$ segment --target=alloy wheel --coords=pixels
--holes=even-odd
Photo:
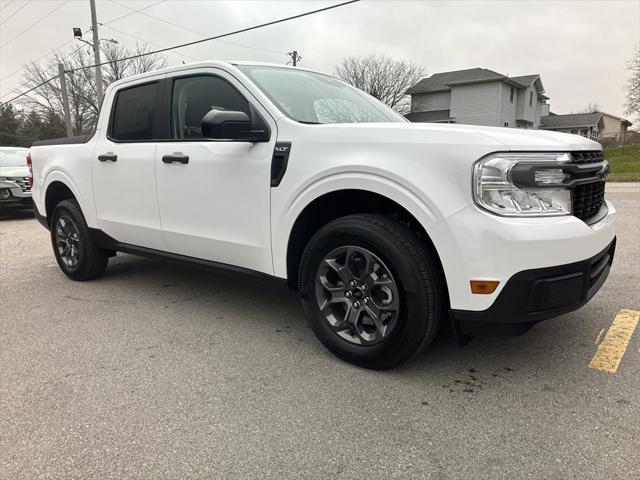
[[[56,220],[55,231],[55,244],[60,258],[66,266],[73,269],[78,265],[79,259],[80,244],[79,231],[73,220],[67,215],[62,215]]]
[[[391,334],[397,322],[400,303],[398,287],[392,273],[380,258],[366,248],[355,246],[343,246],[335,249],[325,256],[317,270],[316,279],[316,297],[319,309],[332,331],[348,342],[359,345],[371,345],[381,342]]]

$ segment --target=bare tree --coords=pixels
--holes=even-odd
[[[347,57],[335,68],[335,75],[350,84],[368,93],[401,113],[406,113],[409,109],[408,96],[404,93],[427,74],[425,69],[411,62],[393,59],[382,55],[371,55],[364,57]]]
[[[590,113],[594,113],[598,111],[599,111],[600,107],[598,103],[594,102],[588,102],[585,106],[580,109],[578,109],[576,113],[583,114]]]
[[[95,68],[91,67],[93,63],[93,57],[86,48],[82,47],[68,54],[56,53],[45,66],[34,63],[25,66],[24,87],[28,89],[40,85],[56,73],[58,63],[63,63],[66,71],[67,86],[73,129],[75,134],[83,134],[91,132],[95,128],[98,112],[98,107],[95,78]],[[103,61],[110,62],[103,66],[103,79],[105,88],[112,82],[128,76],[158,69],[166,66],[166,58],[156,54],[129,59],[125,58],[149,52],[149,47],[137,45],[134,50],[115,44],[108,43],[103,46]],[[59,80],[55,79],[38,87],[22,101],[22,107],[31,113],[35,112],[43,118],[63,118],[62,97]]]
[[[635,119],[636,122],[640,123],[640,42],[636,46],[633,56],[628,65],[628,70],[632,73],[625,86],[626,97],[625,108],[625,114]]]

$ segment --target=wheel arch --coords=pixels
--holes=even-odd
[[[60,180],[52,180],[47,186],[44,199],[45,207],[45,213],[48,225],[50,225],[53,212],[57,204],[64,200],[71,199],[78,201],[77,195],[73,191],[66,183]]]
[[[442,264],[436,247],[423,224],[408,208],[388,196],[368,190],[360,189],[339,189],[322,194],[308,203],[297,216],[289,232],[286,251],[286,267],[287,283],[290,288],[296,290],[298,285],[299,267],[304,249],[315,232],[332,220],[352,214],[363,213],[378,213],[392,218],[408,227],[422,240],[428,251],[434,255],[444,281],[446,281]]]

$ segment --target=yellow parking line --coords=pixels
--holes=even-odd
[[[594,369],[610,373],[615,374],[637,325],[640,320],[640,311],[628,310],[620,310],[613,321],[603,340],[599,345],[595,354],[587,367]]]

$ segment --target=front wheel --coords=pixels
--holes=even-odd
[[[93,279],[99,276],[105,271],[108,261],[108,253],[95,245],[90,237],[89,230],[78,204],[73,200],[63,200],[54,208],[51,224],[51,242],[57,262],[62,271],[71,279],[80,281]]]
[[[443,282],[436,260],[416,235],[404,225],[381,215],[362,214],[347,216],[328,223],[313,236],[304,252],[301,265],[299,290],[306,316],[315,334],[330,351],[348,362],[371,369],[383,369],[395,367],[407,361],[432,342],[439,328],[443,307]]]

